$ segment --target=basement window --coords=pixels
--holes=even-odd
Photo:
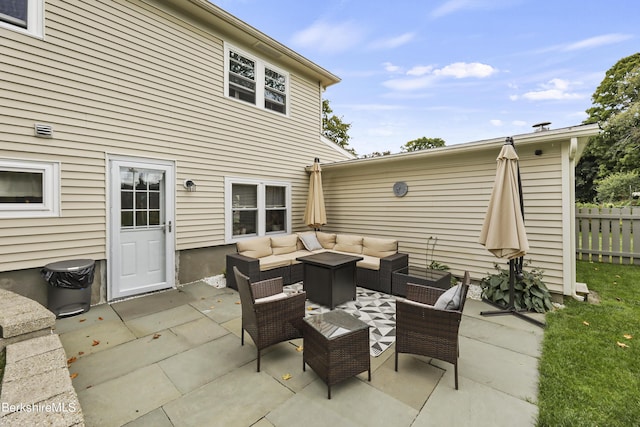
[[[59,163],[51,162],[40,162],[21,160],[0,159],[0,218],[15,218],[52,217],[59,216]]]

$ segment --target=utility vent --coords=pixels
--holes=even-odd
[[[534,128],[534,132],[540,132],[549,130],[549,125],[552,123],[550,122],[543,122],[535,124],[532,127]]]
[[[53,130],[51,125],[41,124],[35,124],[35,135],[39,137],[48,138],[52,138],[53,134]]]
[[[266,45],[261,42],[254,43],[254,47],[258,50],[274,58],[278,58],[282,56],[282,54],[274,49]]]

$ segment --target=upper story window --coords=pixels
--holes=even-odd
[[[0,27],[11,29],[19,32],[23,32],[41,38],[44,36],[44,0],[2,0],[0,3]]]
[[[288,115],[288,100],[289,74],[259,59],[226,44],[225,49],[226,58],[225,89],[226,96],[252,104],[258,107]]]
[[[283,233],[290,233],[291,225],[291,207],[290,184],[285,182],[265,181],[237,178],[226,178],[225,185],[226,241],[233,242],[246,237],[262,236]]]
[[[0,159],[0,218],[50,217],[59,215],[59,164],[54,162],[40,162],[21,160]]]

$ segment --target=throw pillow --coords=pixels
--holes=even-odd
[[[319,242],[315,234],[309,233],[307,234],[300,234],[299,237],[303,244],[305,248],[309,251],[313,251],[321,249],[323,249],[322,245]]]
[[[461,290],[461,285],[457,285],[452,287],[442,294],[438,299],[434,305],[435,309],[448,310],[458,310],[460,306]]]

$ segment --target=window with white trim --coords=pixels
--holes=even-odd
[[[265,181],[237,178],[225,178],[225,197],[226,239],[229,243],[244,238],[277,234],[289,234],[291,229],[291,207],[290,184],[286,182]]]
[[[251,104],[264,109],[287,115],[288,109],[289,74],[263,61],[232,46],[225,44],[225,95],[231,98]]]
[[[15,218],[50,217],[59,216],[60,163],[20,160],[0,159],[0,218]]]
[[[16,31],[21,32],[41,38],[44,36],[44,0],[10,0],[8,1],[0,1],[0,27],[7,28]]]

